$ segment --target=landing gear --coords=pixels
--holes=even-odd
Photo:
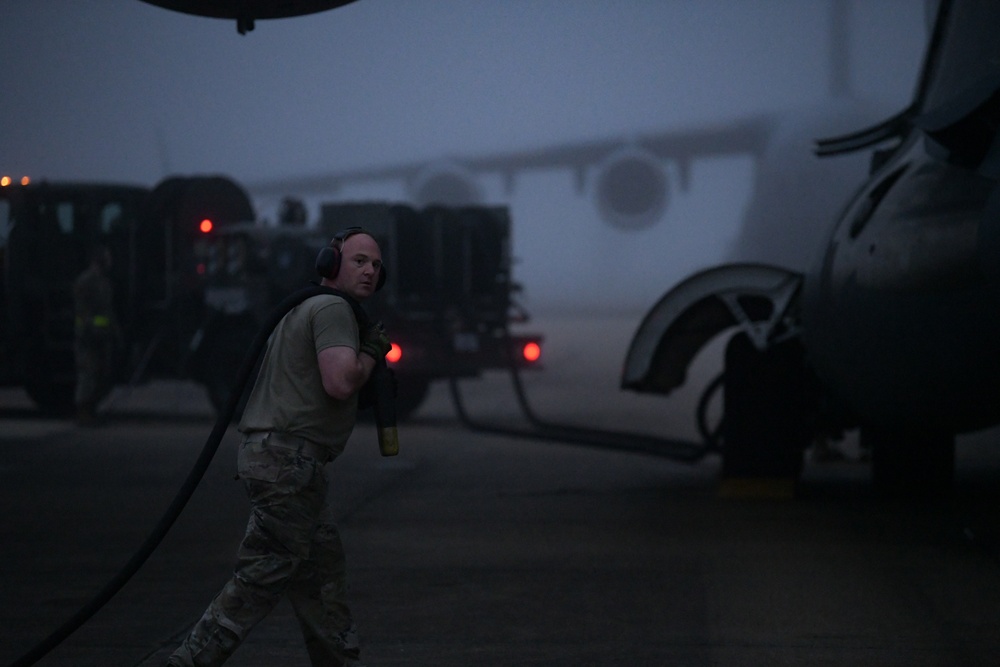
[[[754,346],[749,336],[738,332],[726,347],[724,384],[725,417],[721,427],[723,447],[723,480],[739,479],[778,480],[794,485],[802,471],[804,450],[810,443],[814,433],[817,398],[815,387],[804,365],[802,346],[796,337],[761,350]]]
[[[892,429],[870,426],[862,426],[860,433],[862,447],[870,449],[872,458],[872,478],[876,494],[884,498],[920,498],[931,499],[948,497],[952,491],[955,466],[955,437],[953,433],[944,429]]]

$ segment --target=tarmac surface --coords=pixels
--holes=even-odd
[[[373,427],[360,424],[345,454],[331,465],[331,494],[348,554],[352,601],[368,666],[758,665],[997,665],[1000,637],[1000,431],[983,432],[960,439],[955,498],[937,505],[879,501],[872,495],[868,470],[846,440],[844,461],[808,461],[794,499],[720,494],[718,458],[709,456],[692,466],[650,456],[475,432],[461,426],[442,385],[414,418],[400,427],[401,455],[380,458]],[[0,665],[9,665],[68,619],[122,568],[169,505],[211,430],[214,419],[199,388],[181,383],[163,383],[113,398],[101,428],[81,428],[68,421],[39,418],[18,392],[0,391],[0,484],[3,494],[0,606]],[[247,501],[233,476],[238,435],[231,428],[196,493],[158,549],[113,599],[37,664],[45,666],[160,666],[228,577],[247,516]],[[609,399],[601,383],[614,384],[614,361],[590,358],[587,348],[595,338],[621,351],[622,326],[597,323],[553,330],[547,370],[525,381],[539,412],[579,424],[684,433],[689,405],[682,396],[674,408],[626,396]],[[227,665],[248,667],[309,665],[291,609],[283,602],[250,636]],[[504,377],[464,383],[470,412],[504,423],[518,420]]]

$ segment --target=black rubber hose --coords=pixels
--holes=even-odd
[[[708,411],[711,400],[724,384],[725,376],[724,371],[711,381],[703,392],[699,400],[696,411],[696,420],[699,431],[711,451],[720,452],[722,448],[722,432],[725,419],[724,411],[715,428],[711,428],[708,422]]]
[[[461,398],[457,379],[453,374],[449,379],[452,400],[459,418],[468,429],[517,437],[526,439],[543,440],[582,445],[597,448],[644,454],[691,464],[699,462],[713,451],[710,443],[700,443],[636,433],[613,431],[545,421],[536,414],[529,404],[521,379],[517,363],[513,356],[509,331],[505,329],[502,334],[508,354],[509,368],[517,399],[522,412],[533,428],[521,429],[499,424],[491,424],[474,420],[468,415]]]
[[[88,602],[61,626],[10,665],[10,667],[27,667],[34,664],[72,634],[117,594],[153,553],[181,513],[205,474],[230,424],[241,396],[272,331],[288,311],[306,299],[316,295],[332,293],[328,287],[311,286],[302,289],[285,298],[269,315],[257,333],[242,362],[225,405],[218,415],[214,427],[190,473],[163,516],[140,547],[124,567]]]

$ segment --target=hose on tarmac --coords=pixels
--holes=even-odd
[[[156,549],[179,516],[201,481],[230,425],[246,386],[271,333],[287,312],[306,299],[316,295],[333,293],[330,288],[315,285],[306,287],[288,296],[269,313],[247,351],[239,369],[224,407],[220,410],[212,430],[191,470],[167,510],[139,548],[125,565],[97,594],[56,630],[12,663],[8,667],[28,667],[33,665],[67,638],[87,621],[119,592]]]
[[[517,428],[501,424],[493,424],[475,420],[469,415],[462,400],[455,374],[448,377],[452,400],[459,418],[466,427],[473,430],[529,439],[553,441],[605,449],[650,455],[690,464],[698,463],[709,454],[719,452],[719,441],[704,425],[706,421],[704,415],[709,399],[722,381],[718,378],[707,389],[699,405],[699,427],[705,442],[699,442],[634,433],[614,431],[557,423],[541,419],[530,406],[513,352],[509,331],[505,329],[503,333],[509,360],[509,370],[520,409],[532,428]]]

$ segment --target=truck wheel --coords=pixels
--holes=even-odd
[[[218,372],[203,382],[210,401],[217,414],[224,410],[233,390],[232,386],[239,369],[239,364],[231,365],[227,371],[224,365],[216,369]],[[239,422],[242,416],[252,388],[260,368],[263,357],[263,353],[258,360],[254,371],[250,374],[247,384],[243,389],[241,397],[237,404],[231,419],[233,423]]]
[[[73,384],[69,384],[34,380],[25,384],[25,389],[28,395],[42,412],[59,416],[64,416],[72,414],[74,407],[74,396],[75,388]]]
[[[72,415],[75,408],[76,373],[74,356],[71,350],[63,351],[49,349],[40,343],[43,337],[39,336],[36,345],[26,352],[25,368],[27,372],[24,382],[25,391],[40,410],[51,415],[60,416]]]
[[[401,375],[397,376],[398,390],[396,401],[396,408],[397,420],[402,421],[409,418],[422,404],[426,398],[429,391],[430,379],[425,377]]]
[[[723,447],[723,477],[731,479],[783,479],[793,483],[799,479],[803,463],[803,453],[812,436],[812,424],[810,417],[814,410],[814,396],[804,371],[801,344],[793,339],[761,351],[754,346],[746,334],[739,333],[732,338],[726,348],[723,386],[725,413],[721,428]]]
[[[923,499],[945,498],[952,492],[955,464],[955,434],[939,429],[918,430],[881,428],[863,425],[860,432],[860,445],[871,452],[872,462],[872,479],[876,494],[884,498]]]
[[[429,391],[430,379],[425,377],[400,375],[396,374],[397,394],[395,402],[395,408],[397,423],[406,420],[421,406]],[[374,423],[375,419],[373,408],[369,407],[358,411],[358,422]]]
[[[204,386],[210,401],[217,413],[224,409],[229,399],[237,374],[252,343],[258,326],[252,317],[235,317],[209,330],[196,359],[194,378]],[[232,417],[233,422],[241,418],[250,389],[256,377],[256,372],[250,374],[247,385]],[[260,362],[258,358],[258,370]]]
[[[225,382],[221,376],[206,382],[204,385],[210,401],[217,414],[221,412],[225,408],[230,396],[232,389],[231,385]],[[252,380],[251,385],[246,388],[241,397],[231,418],[232,423],[236,423],[241,419],[249,396],[249,392],[252,385]],[[230,377],[230,384],[232,380]]]

